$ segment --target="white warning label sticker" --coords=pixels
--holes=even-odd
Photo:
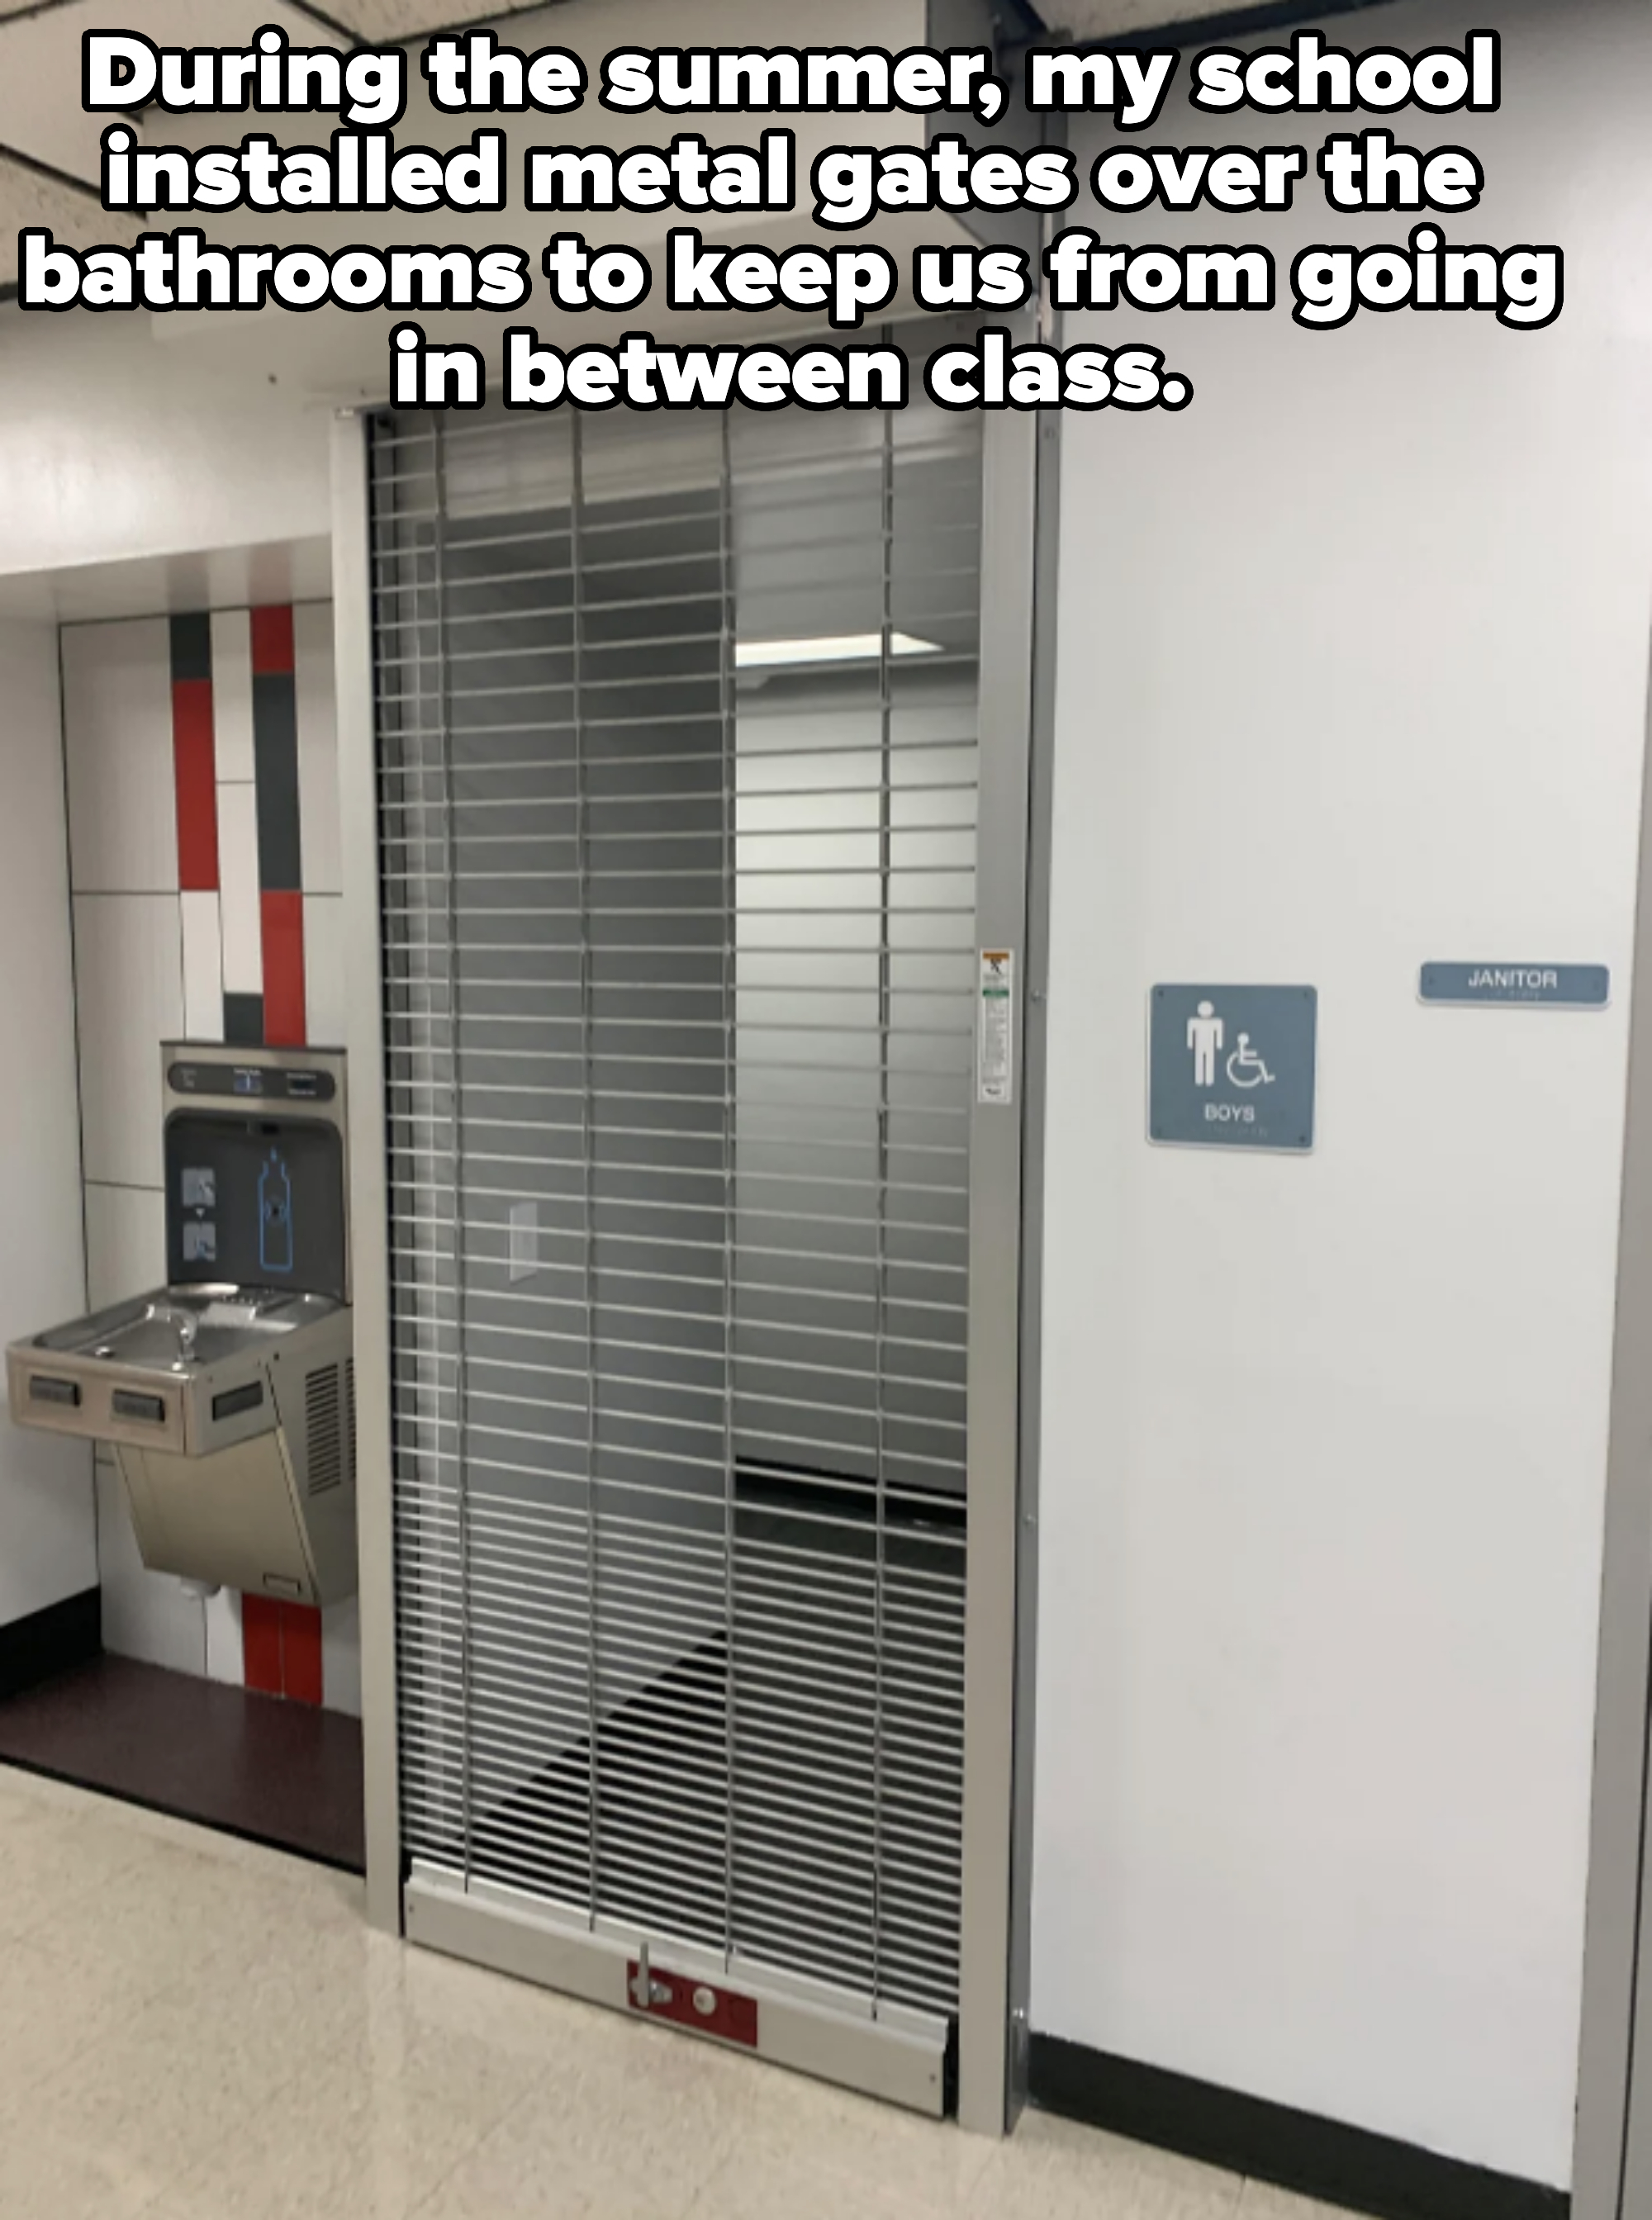
[[[982,951],[981,969],[978,1065],[978,1101],[983,1104],[1003,1106],[1013,1104],[1014,1094],[1014,954],[1011,950]]]

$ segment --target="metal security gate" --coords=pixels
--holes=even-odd
[[[648,2005],[651,1962],[905,2042],[932,2080],[959,2000],[971,1126],[976,1088],[976,839],[982,465],[979,419],[918,407],[896,415],[377,419],[370,446],[385,1043],[402,1839],[431,1940],[453,1901],[494,1912],[495,1961]],[[862,2080],[815,2038],[795,2038],[795,2061]],[[558,1941],[600,1945],[608,1974],[587,1983]]]

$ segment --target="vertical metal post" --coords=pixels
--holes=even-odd
[[[1652,779],[1643,788],[1638,910],[1630,1015],[1630,1062],[1609,1450],[1592,1843],[1574,2203],[1575,2220],[1635,2220],[1629,2198],[1631,2184],[1652,2174],[1652,1927],[1647,1918],[1649,1829],[1649,1714],[1652,1708],[1652,1367],[1647,1357],[1652,1344]]]
[[[374,1926],[398,1934],[402,1924],[391,1403],[390,1259],[383,985],[383,954],[371,576],[371,495],[365,419],[344,410],[334,419],[331,452],[336,689],[343,855],[346,1042],[350,1062],[351,1224],[357,1402],[359,1589],[368,1916]]]
[[[1014,1102],[974,1103],[970,1124],[970,1309],[968,1365],[968,1580],[965,1634],[964,1804],[958,2117],[967,2130],[1001,2136],[1010,2120],[1018,1568],[1023,1541],[1019,1485],[1022,1153],[1021,1085],[1025,1029],[1029,795],[1032,726],[1038,418],[1007,410],[988,417],[985,436],[982,533],[977,928],[979,946],[1017,951]]]
[[[570,564],[582,1068],[582,1132],[583,1258],[586,1348],[586,1396],[588,1768],[588,1880],[589,1918],[594,1928],[602,1911],[601,1831],[600,1547],[598,1481],[597,1294],[595,1221],[595,1102],[594,1066],[595,977],[593,959],[589,777],[586,762],[584,705],[583,446],[581,421],[576,415],[570,421]]]
[[[720,705],[721,740],[722,909],[722,965],[721,971],[723,1113],[722,1280],[724,1527],[724,1706],[725,1823],[723,1936],[726,1964],[732,1961],[736,1948],[738,1830],[735,1787],[738,1757],[737,1609],[738,1470],[735,1431],[735,1222],[738,1206],[739,825],[739,736],[735,663],[738,621],[732,437],[727,412],[720,422]]]
[[[892,640],[895,628],[893,564],[895,490],[894,417],[884,413],[881,472],[881,558],[880,739],[878,827],[878,919],[877,1118],[873,1375],[876,1456],[875,1555],[872,1602],[874,1674],[871,1887],[872,1917],[871,1987],[875,1999],[882,1998],[884,1968],[886,1810],[886,1629],[888,1595],[888,1434],[885,1384],[888,1363],[889,1169],[890,1165],[893,886],[892,800],[893,760]]]
[[[1037,1543],[1040,1494],[1045,1097],[1048,1033],[1049,905],[1053,808],[1053,758],[1063,419],[1054,411],[1038,421],[1032,714],[1021,1109],[1023,1143],[1020,1336],[1021,1393],[1014,1777],[1011,1889],[1009,2124],[1026,2103],[1029,2070],[1038,1564]]]
[[[433,601],[440,710],[437,735],[441,802],[441,921],[446,1003],[449,1119],[446,1172],[451,1200],[451,1240],[453,1306],[452,1467],[458,1543],[457,1581],[459,1621],[459,1761],[463,1868],[467,1882],[473,1876],[475,1834],[475,1659],[469,1456],[469,1347],[464,1184],[467,1163],[457,844],[458,801],[450,700],[451,679],[446,586],[446,419],[437,418],[430,432],[435,496]],[[428,845],[428,834],[421,830],[421,845]]]

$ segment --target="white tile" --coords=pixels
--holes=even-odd
[[[206,1676],[216,1681],[236,1686],[245,1685],[245,1670],[240,1595],[226,1588],[205,1601]]]
[[[220,783],[252,783],[255,775],[250,612],[244,608],[216,612],[211,618],[211,633],[216,775]]]
[[[327,1710],[359,1717],[362,1710],[360,1633],[358,1600],[352,1598],[324,1610],[322,1633],[323,1664],[323,1702]]]
[[[109,1824],[111,1807],[86,1799],[72,1805],[61,1784],[34,1783],[26,1794],[16,1787],[15,1775],[0,1774],[0,1937],[8,1944],[25,1937],[42,1948],[84,1960],[84,1938],[65,1911],[110,1889],[124,1873],[153,1859],[149,1846],[124,1825]],[[131,1985],[123,1976],[118,1985],[122,1993],[130,1993]]]
[[[93,1311],[165,1284],[166,1278],[165,1200],[163,1190],[117,1188],[89,1182],[86,1190],[86,1221],[89,1305]]]
[[[123,1483],[112,1461],[100,1461],[97,1474],[99,1579],[102,1590],[103,1640],[107,1652],[200,1676],[205,1664],[205,1636],[203,1605],[172,1576],[152,1572],[144,1565],[133,1529]]]
[[[3,1548],[0,1548],[0,1626],[26,1618],[52,1601],[82,1593],[97,1584],[93,1455],[90,1443],[8,1424],[3,1400],[0,1400],[0,1507],[3,1512]],[[37,1287],[33,1312],[19,1322],[24,1331],[38,1331],[84,1312],[84,1294],[71,1305],[47,1300]]]
[[[82,895],[73,901],[84,1173],[88,1179],[147,1188],[164,1185],[161,1123],[161,1043],[181,1037],[184,1017],[182,928],[179,898],[171,895]]]
[[[0,1955],[0,2081],[9,2091],[25,2087],[72,2063],[77,2053],[100,2036],[141,1999],[141,1983],[107,1977],[57,1947],[50,1932],[37,1932],[32,1940],[9,1939]],[[41,1836],[38,1845],[30,1845],[31,1859],[61,1858],[66,1833],[48,1826],[19,1830],[26,1843],[30,1831]],[[50,1886],[56,1877],[49,1873],[36,1876]]]
[[[758,2214],[783,2212],[797,2220],[831,2220],[853,2213],[857,2220],[951,2220],[967,2211],[998,2146],[988,2140],[842,2092],[782,2079],[755,2067],[746,2101],[747,2117],[695,2211],[724,2220],[755,2220]],[[1102,2205],[1097,2212],[1122,2218],[1126,2209]]]
[[[52,2215],[52,2220],[140,2220],[140,2216],[153,2212],[158,2183],[141,2173],[130,2174],[120,2164],[111,2166],[103,2153],[85,2151],[44,2130],[29,2114],[27,2090],[16,2092],[9,2101],[18,2117],[9,2135],[0,2130],[0,2211],[20,2216]]]
[[[218,793],[223,952],[223,987],[226,994],[255,995],[263,993],[262,944],[255,787],[250,785],[221,785]]]
[[[67,770],[72,881],[76,891],[175,891],[179,876],[173,762],[170,630],[166,619],[68,627],[62,633],[65,741]]]
[[[1089,2220],[1092,2215],[1116,2213],[1131,2220],[1238,2220],[1244,2184],[1240,2178],[1206,2165],[1034,2111],[1025,2116],[1014,2138],[990,2148],[989,2160],[964,2207],[969,2220]]]
[[[183,892],[180,896],[182,922],[185,1033],[190,1041],[203,1043],[221,1042],[224,1033],[221,924],[220,898],[216,892]]]
[[[1349,2220],[1343,2209],[1299,2196],[1250,2179],[1245,2184],[1240,2208],[1241,2220]]]
[[[393,1989],[373,1999],[342,2043],[321,2062],[323,2070],[302,2074],[241,2148],[225,2145],[182,2184],[172,2209],[179,2220],[404,2220],[532,2090],[544,2070],[537,2059],[484,2033],[452,2030],[425,2019]]]
[[[303,886],[307,894],[338,894],[343,888],[332,606],[326,603],[298,605],[294,611],[296,706]]]
[[[551,2073],[445,2179],[421,2211],[429,2220],[499,2220],[499,2216],[535,2216],[537,2220],[683,2220],[696,2207],[718,2219],[736,2208],[720,2191],[720,2175],[751,2128],[756,2067],[690,2041],[645,2039],[664,2031],[633,2027],[617,2017],[571,2022],[557,2044]],[[761,2211],[765,2220],[794,2208],[785,2197],[764,2205],[741,2205],[742,2213]],[[856,2209],[835,2183],[832,2220]]]
[[[1001,2144],[913,2117],[395,1941],[366,1929],[360,1886],[309,1865],[0,1768],[0,2214],[64,2220],[146,2212],[179,2220],[1333,2220],[1328,2209],[1240,2183],[1237,2178],[1035,2113]]]
[[[36,2132],[92,2162],[109,2177],[161,2199],[161,2211],[178,2210],[170,2192],[190,2169],[224,2146],[241,2147],[305,2062],[300,2055],[283,2055],[267,2024],[248,2008],[235,2024],[235,2001],[228,1983],[215,1981],[209,1967],[187,1987],[151,1999],[84,2051],[70,2071],[29,2093]],[[187,2048],[191,2060],[187,2075],[178,2071],[179,2053]],[[146,1909],[159,1893],[152,1886],[139,1900]],[[290,2023],[281,2032],[290,2042]]]
[[[304,902],[308,1038],[312,1047],[344,1046],[346,1038],[343,901],[339,896],[306,896]]]

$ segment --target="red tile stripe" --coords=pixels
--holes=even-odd
[[[255,676],[290,675],[295,670],[296,658],[293,610],[290,605],[254,608],[251,613],[252,669]]]
[[[265,1040],[271,1046],[302,1046],[307,1044],[306,960],[302,890],[266,886],[261,888]],[[248,1597],[244,1605],[248,1686],[253,1686],[254,1644],[260,1668],[267,1672],[268,1615],[273,1615],[277,1681],[272,1692],[319,1708],[324,1700],[322,1616],[314,1607]],[[290,606],[254,609],[251,614],[252,669],[255,679],[290,677],[295,670],[294,622]],[[276,767],[260,749],[259,811],[273,807],[277,797],[265,792],[265,779]]]
[[[289,1699],[320,1708],[323,1702],[322,1618],[321,1611],[310,1606],[290,1603],[280,1606],[281,1617],[284,1692]]]
[[[302,893],[265,890],[261,895],[265,1026],[265,1044],[271,1046],[302,1046],[307,1045],[306,980],[303,910]]]
[[[214,691],[211,679],[174,680],[172,689],[173,745],[180,889],[184,891],[217,891],[221,884],[216,794]]]
[[[314,1607],[247,1593],[243,1599],[242,1618],[245,1682],[249,1689],[320,1708],[323,1702],[322,1614]]]
[[[304,1045],[307,1038],[302,899],[297,893],[265,891],[261,895],[265,999],[265,1038],[269,1045]],[[324,1700],[321,1613],[309,1606],[279,1603],[271,1607],[277,1615],[279,1662],[278,1692],[290,1699],[320,1707]],[[248,1652],[247,1663],[250,1686],[252,1659]]]
[[[254,1692],[279,1696],[284,1691],[281,1604],[250,1593],[242,1599],[243,1660],[245,1685]]]

